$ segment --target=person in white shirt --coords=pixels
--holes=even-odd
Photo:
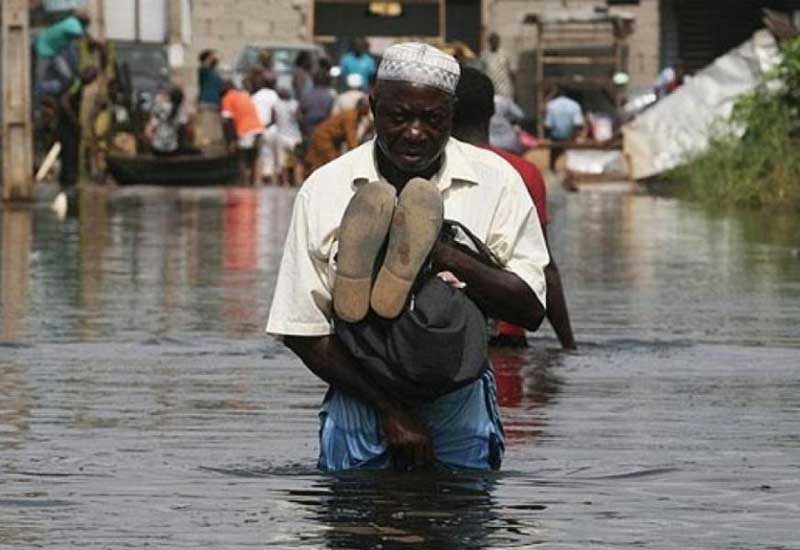
[[[275,144],[278,180],[280,184],[284,184],[293,182],[300,183],[303,178],[303,163],[295,157],[295,150],[302,141],[302,134],[299,124],[299,102],[292,98],[290,90],[286,88],[278,88],[278,100],[273,109],[275,125]]]
[[[276,149],[277,133],[274,123],[274,108],[279,100],[278,95],[264,75],[264,71],[256,70],[250,75],[249,80],[251,87],[251,96],[256,108],[259,119],[264,127],[259,154],[263,179],[269,181],[277,177],[279,170],[277,163],[277,154]]]
[[[269,316],[267,332],[279,336],[313,373],[331,386],[321,409],[319,468],[330,471],[357,468],[391,468],[401,464],[405,467],[439,464],[452,468],[499,469],[504,451],[504,437],[497,406],[494,378],[490,368],[479,380],[422,406],[409,405],[373,383],[333,331],[332,290],[335,279],[339,226],[346,207],[360,186],[376,181],[385,181],[400,192],[412,177],[424,177],[435,184],[443,198],[445,217],[460,222],[481,239],[504,267],[492,268],[442,240],[434,245],[430,259],[434,272],[448,272],[464,284],[468,296],[486,315],[536,330],[543,320],[546,297],[544,270],[549,258],[536,211],[519,174],[499,156],[449,137],[459,66],[453,57],[425,44],[403,43],[386,49],[371,98],[377,137],[316,170],[306,181],[297,196]]]
[[[580,104],[559,88],[555,92],[555,97],[546,103],[546,108],[545,121],[544,125],[548,132],[550,138],[556,141],[570,141],[574,139],[585,123],[583,112]]]
[[[486,69],[486,73],[492,81],[495,87],[496,94],[513,99],[515,95],[514,91],[515,85],[515,70],[510,57],[502,47],[499,35],[494,32],[488,36],[489,48],[481,57]]]

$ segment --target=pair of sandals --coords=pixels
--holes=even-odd
[[[441,194],[434,184],[422,178],[412,178],[398,196],[393,186],[383,182],[371,182],[362,185],[347,205],[339,230],[339,245],[337,259],[337,271],[333,291],[333,306],[336,314],[341,320],[352,323],[362,321],[371,308],[378,316],[388,319],[395,319],[402,313],[416,279],[439,236],[443,223],[444,209]],[[385,246],[385,254],[377,276],[373,277],[377,261]]]

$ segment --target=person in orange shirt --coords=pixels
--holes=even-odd
[[[368,122],[369,106],[367,99],[362,97],[357,104],[355,109],[345,110],[325,120],[313,131],[309,147],[305,159],[308,171],[312,172],[321,166],[335,159],[340,155],[343,143],[349,151],[359,145],[361,136],[364,132],[364,123]]]
[[[231,80],[225,80],[222,86],[221,113],[226,122],[225,131],[229,143],[235,143],[238,150],[241,173],[244,181],[254,186],[258,183],[260,174],[259,159],[260,142],[264,127],[258,115],[257,108],[251,97],[247,92],[237,89]]]

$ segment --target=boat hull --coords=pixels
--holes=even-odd
[[[151,184],[162,185],[214,185],[230,183],[239,180],[239,165],[236,155],[227,154],[221,155],[182,155],[167,157],[148,155],[125,156],[112,154],[107,157],[108,171],[119,185]]]

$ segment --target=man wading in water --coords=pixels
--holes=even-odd
[[[374,314],[392,317],[397,302],[405,312],[414,307],[408,274],[378,275],[371,296],[368,277],[365,304],[361,303],[363,283],[354,272],[345,273],[345,250],[340,248],[342,218],[353,196],[369,196],[365,188],[387,190],[398,199],[383,267],[393,268],[392,239],[401,233],[399,213],[404,207],[406,184],[417,176],[431,181],[413,180],[407,191],[432,185],[448,219],[460,222],[485,243],[504,268],[493,268],[453,244],[434,239],[421,244],[413,237],[402,243],[400,257],[411,256],[418,268],[424,259],[434,273],[445,272],[465,286],[466,294],[486,315],[535,330],[544,319],[545,287],[544,268],[550,261],[535,208],[518,173],[504,160],[491,152],[451,139],[450,132],[459,67],[452,57],[428,45],[411,43],[392,46],[385,52],[370,101],[375,120],[376,138],[318,169],[308,179],[297,195],[266,332],[281,336],[311,371],[331,386],[321,410],[319,466],[325,470],[402,467],[438,464],[454,468],[499,469],[504,447],[502,426],[497,411],[494,378],[490,368],[469,384],[427,403],[410,403],[372,381],[365,368],[334,333],[333,319],[371,305]],[[414,218],[412,204],[406,204],[410,224],[427,221],[424,215]],[[361,211],[366,227],[371,226],[372,219]],[[393,300],[387,289],[397,291],[401,299]],[[344,300],[334,311],[334,295]],[[341,281],[336,281],[337,261]]]

